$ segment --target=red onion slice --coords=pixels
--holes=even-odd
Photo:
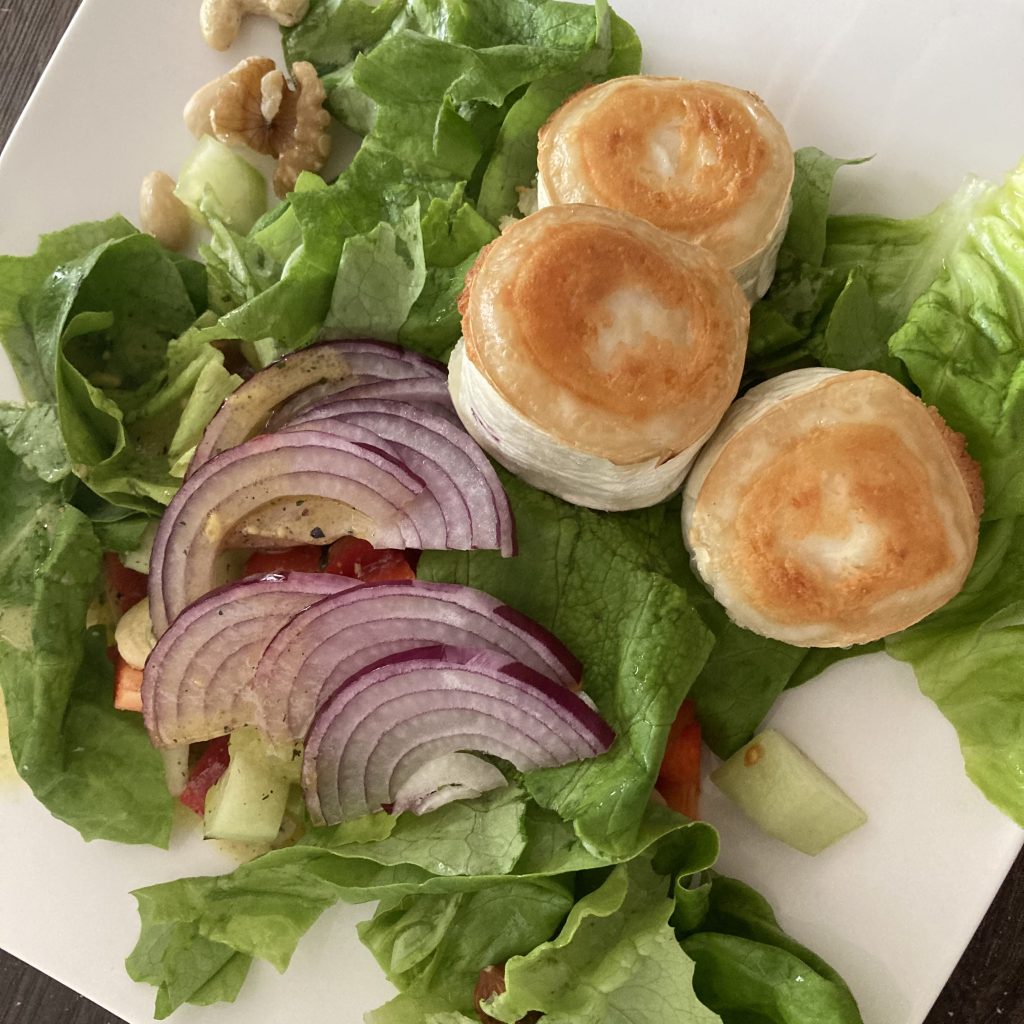
[[[304,738],[317,708],[348,676],[381,659],[416,646],[442,645],[491,649],[526,665],[568,689],[577,689],[582,667],[560,641],[541,626],[482,591],[463,586],[413,580],[376,583],[326,599],[287,622],[269,644],[253,679],[253,699],[259,715],[258,724],[275,741]]]
[[[530,668],[492,651],[441,647],[407,651],[356,674],[343,683],[318,712],[307,739],[301,778],[312,820],[329,824],[358,817],[394,803],[395,796],[433,761],[460,752],[475,751],[508,761],[522,772],[592,757],[606,751],[615,737],[610,728],[580,697]]]
[[[322,403],[297,417],[294,424],[318,424],[328,418],[364,426],[395,445],[410,468],[424,479],[428,488],[437,498],[448,528],[448,547],[452,549],[499,549],[506,558],[516,552],[514,520],[508,498],[489,459],[462,427],[423,408],[397,401],[358,399],[346,395],[337,400]]]
[[[304,395],[302,408],[347,385],[381,379],[398,379],[410,377],[429,377],[445,381],[447,373],[442,365],[398,346],[370,340],[327,341],[290,353],[251,377],[226,399],[207,427],[194,455],[188,471],[190,475],[214,456],[247,440],[263,429],[276,409],[296,396]]]
[[[422,534],[412,502],[423,489],[422,481],[387,454],[322,431],[308,430],[261,436],[220,454],[189,479],[168,506],[154,540],[149,586],[150,606],[155,632],[159,636],[184,608],[231,577],[223,546],[245,517],[266,504],[300,496],[313,496],[337,502],[339,510],[353,509],[373,522],[373,535],[366,539],[379,548],[434,547],[438,537]],[[310,538],[321,541],[327,529],[314,526]]]
[[[447,418],[454,424],[461,427],[461,423],[452,405],[446,379],[427,376],[390,379],[353,378],[351,382],[342,382],[348,386],[322,391],[319,397],[313,395],[313,389],[308,389],[282,405],[269,420],[267,426],[268,431],[278,430],[323,404],[344,400],[366,399],[370,398],[406,402]]]
[[[167,747],[206,740],[255,722],[250,699],[252,678],[269,641],[293,616],[330,595],[361,586],[358,581],[331,574],[293,572],[252,577],[217,589],[186,608],[157,642],[146,663],[141,687],[144,722],[155,747]]]

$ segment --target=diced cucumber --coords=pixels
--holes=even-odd
[[[806,854],[815,855],[866,822],[868,816],[818,766],[784,736],[773,730],[765,730],[721,765],[710,777],[716,786],[739,806],[764,831]]]
[[[229,763],[224,775],[207,793],[204,816],[204,833],[206,838],[228,840],[252,844],[269,844],[278,836],[292,783],[296,776],[298,761],[270,746],[255,729],[245,728],[232,733],[229,743]]]
[[[204,223],[206,210],[237,232],[246,234],[267,208],[267,186],[264,176],[236,152],[212,136],[204,135],[179,172],[175,194],[188,208],[194,219]]]

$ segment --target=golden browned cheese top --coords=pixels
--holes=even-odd
[[[509,404],[563,442],[621,462],[668,457],[683,450],[713,427],[735,394],[745,352],[748,318],[746,303],[730,275],[703,250],[672,239],[635,218],[598,207],[550,207],[513,226],[482,254],[469,280],[462,308],[466,355]]]
[[[844,643],[861,643],[907,627],[957,593],[972,563],[977,542],[981,490],[977,467],[942,420],[892,378],[865,370],[834,376],[815,388],[782,401],[731,438],[701,487],[696,510],[706,537],[713,535],[715,567],[725,578],[723,586],[762,619],[785,628],[824,623]],[[719,524],[708,531],[708,520]]]
[[[875,604],[897,590],[916,588],[950,568],[954,558],[925,472],[895,430],[879,424],[857,424],[830,431],[817,431],[795,440],[775,456],[770,472],[751,482],[740,504],[737,532],[747,589],[755,603],[783,622],[868,615]],[[873,534],[863,545],[866,557],[828,558],[827,548],[855,547],[863,529]],[[824,557],[802,557],[819,553]]]
[[[793,173],[792,153],[782,128],[757,95],[715,83],[636,75],[592,87],[572,97],[552,118],[541,132],[538,161],[542,191],[549,202],[585,202],[628,211],[681,238],[704,244],[731,267],[762,247],[787,208]]]

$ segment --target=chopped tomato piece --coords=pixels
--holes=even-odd
[[[696,707],[692,700],[687,699],[682,704],[670,732],[656,787],[658,791],[670,807],[692,819],[696,819],[699,814],[699,804],[701,761],[701,729],[696,717]]]
[[[286,572],[319,572],[321,565],[322,548],[314,545],[304,545],[290,548],[257,550],[248,558],[244,571],[245,575],[255,575]]]
[[[204,815],[206,795],[208,791],[223,775],[229,763],[228,736],[221,736],[210,741],[202,754],[189,773],[189,779],[179,798],[182,803],[200,816]]]
[[[108,595],[119,617],[147,596],[148,576],[123,566],[117,554],[108,551],[104,556],[104,571]]]
[[[403,551],[391,549],[376,549],[365,540],[354,537],[345,537],[332,544],[328,552],[326,571],[368,582],[391,580],[415,580],[415,573]]]
[[[121,656],[116,654],[116,648],[112,648],[114,653],[111,659],[114,663],[114,707],[120,710],[142,712],[141,688],[144,672],[129,665]]]

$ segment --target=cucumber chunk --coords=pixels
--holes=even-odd
[[[259,171],[226,145],[212,136],[206,135],[201,138],[195,149],[181,169],[174,193],[186,206],[195,220],[205,224],[207,211],[236,232],[246,234],[267,208],[267,187],[265,178]]]
[[[712,782],[766,832],[803,853],[815,855],[866,822],[867,817],[863,810],[800,750],[781,734],[773,730],[765,730],[723,763],[711,776]]]
[[[276,748],[270,747],[255,729],[243,728],[231,734],[229,742],[229,764],[223,776],[207,793],[204,816],[204,833],[206,838],[254,844],[268,844],[278,837],[292,784],[295,780],[298,761]]]

